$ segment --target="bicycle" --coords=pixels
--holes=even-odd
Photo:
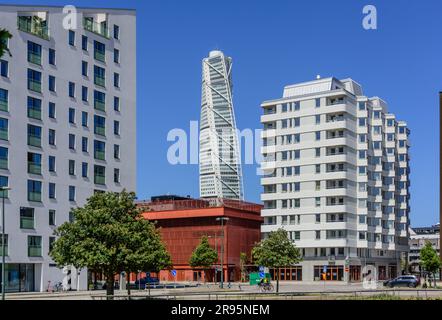
[[[64,290],[63,287],[63,286],[62,282],[58,282],[54,284],[52,288],[52,292],[60,292]]]
[[[259,284],[260,290],[260,291],[264,293],[265,292],[273,292],[274,290],[274,288],[272,284],[268,283],[261,283]]]

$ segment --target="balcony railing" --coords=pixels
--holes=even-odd
[[[100,160],[105,160],[105,151],[94,151],[94,158]]]
[[[105,79],[106,78],[95,75],[94,78],[94,84],[102,87],[105,87]]]
[[[94,183],[97,184],[101,185],[105,185],[105,176],[97,175],[95,175],[94,178]]]
[[[94,131],[94,133],[102,136],[105,136],[105,127],[99,126],[95,126]]]
[[[8,245],[5,245],[4,249],[5,247],[4,255],[6,256],[8,256]],[[2,256],[3,254],[3,247],[4,246],[0,245],[0,256]]]
[[[105,62],[105,53],[97,50],[95,48],[94,53],[94,57],[97,61],[98,60],[102,62]]]
[[[28,135],[28,145],[36,147],[41,147],[41,138],[38,136]]]
[[[42,255],[42,250],[41,246],[33,245],[29,245],[28,248],[28,256],[31,257],[41,257]]]
[[[32,217],[21,217],[20,220],[20,228],[23,229],[34,229],[34,218]]]
[[[41,164],[36,164],[32,162],[28,162],[28,173],[35,174],[41,175]]]
[[[3,140],[8,140],[8,130],[3,128],[1,129],[0,130],[0,139]]]
[[[32,108],[28,108],[28,117],[31,118],[41,120],[41,110]]]
[[[3,111],[8,112],[8,100],[0,99],[0,111]]]
[[[95,100],[94,103],[94,108],[101,111],[105,111],[105,103],[98,100]]]
[[[44,25],[43,21],[39,20],[34,17],[24,16],[19,16],[18,19],[18,29],[25,32],[32,34],[46,40],[49,40],[49,30],[48,26]]]
[[[4,159],[0,159],[0,169],[8,169],[8,159],[2,158]]]
[[[91,19],[87,18],[83,18],[83,26],[85,30],[95,33],[108,39],[110,38],[109,29],[106,24],[99,23],[95,22]]]
[[[35,64],[40,65],[41,65],[41,54],[37,54],[35,53],[29,52],[28,57],[28,61]]]
[[[29,192],[28,195],[28,200],[31,201],[37,202],[41,202],[41,192]]]
[[[38,81],[30,79],[28,81],[28,89],[33,91],[36,92],[41,93],[41,81]]]

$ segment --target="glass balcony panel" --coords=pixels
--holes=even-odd
[[[47,25],[46,26],[46,21],[40,19],[36,16],[19,16],[17,22],[18,20],[18,29],[25,32],[32,34],[46,40],[49,40],[49,29]]]

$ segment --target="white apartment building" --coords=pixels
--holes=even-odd
[[[136,187],[136,12],[131,10],[77,8],[76,28],[63,29],[63,7],[23,6],[0,5],[0,28],[8,29],[13,36],[7,43],[12,56],[5,54],[1,59],[0,94],[0,185],[12,188],[5,197],[6,267],[6,292],[33,291],[45,291],[50,285],[62,280],[67,287],[66,270],[59,270],[47,254],[54,240],[54,229],[70,219],[69,209],[84,205],[88,197],[97,191],[135,191]],[[76,270],[71,270],[71,288],[87,289],[87,270],[81,270],[78,280]]]
[[[264,114],[261,118],[263,126],[263,150],[265,173],[261,180],[263,191],[261,198],[264,204],[262,232],[264,239],[269,232],[282,228],[288,231],[289,237],[302,252],[304,261],[297,266],[290,266],[281,269],[281,280],[328,280],[359,281],[365,266],[376,272],[379,279],[394,277],[400,270],[401,254],[408,252],[409,200],[409,131],[405,122],[397,120],[393,114],[389,113],[385,102],[377,97],[369,98],[363,95],[361,86],[351,79],[339,80],[333,78],[319,79],[313,81],[287,86],[284,90],[283,98],[262,103]]]
[[[231,72],[232,68],[232,59],[220,51],[211,51],[208,57],[203,59],[202,66],[202,96],[201,109],[199,162],[200,180],[200,198],[223,198],[243,200],[242,180],[242,173],[239,156],[238,141],[236,124],[233,105],[232,82]]]

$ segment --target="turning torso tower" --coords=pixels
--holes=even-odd
[[[204,58],[202,64],[202,92],[199,159],[200,163],[200,198],[221,198],[242,200],[243,196],[240,157],[232,99],[232,84],[231,77],[232,59],[226,56],[220,51],[211,51],[208,58]]]

